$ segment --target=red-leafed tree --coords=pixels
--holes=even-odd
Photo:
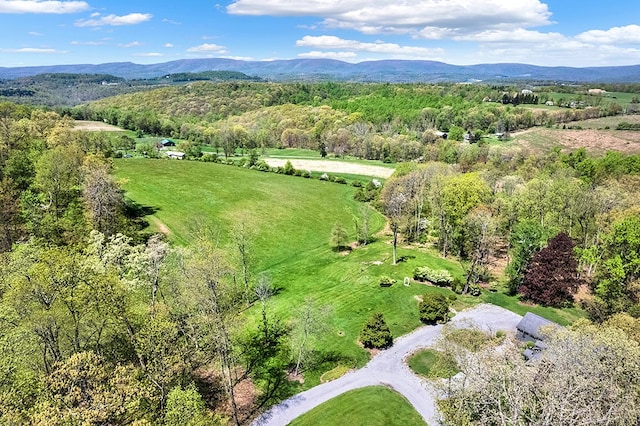
[[[581,282],[577,270],[578,265],[573,252],[574,244],[571,238],[566,233],[560,233],[549,241],[546,247],[535,253],[527,266],[523,282],[518,291],[526,299],[539,304],[551,306],[560,306],[571,300],[573,295],[577,290]]]

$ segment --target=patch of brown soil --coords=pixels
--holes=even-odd
[[[240,419],[245,419],[250,417],[254,414],[257,394],[255,386],[251,379],[246,379],[235,385],[234,393],[239,414]],[[228,407],[230,413],[230,403]]]
[[[582,147],[592,152],[605,152],[609,150],[622,152],[628,154],[640,152],[640,132],[624,131],[602,130],[589,129],[587,130],[564,130],[558,133],[560,140],[560,144],[569,148],[576,149]]]
[[[226,395],[221,374],[212,367],[201,367],[193,372],[197,387],[204,398],[206,404],[209,408],[222,415],[231,418],[232,416],[232,411],[230,398]],[[234,394],[239,417],[241,419],[248,419],[255,414],[256,408],[257,391],[254,384],[251,379],[247,378],[237,384],[234,388]]]
[[[506,240],[498,240],[495,248],[490,256],[487,268],[492,276],[498,278],[502,276],[507,266],[509,261],[508,250],[508,244]]]
[[[578,290],[574,296],[574,300],[577,304],[584,301],[593,299],[593,295],[591,291],[591,290],[587,284],[582,284],[578,289]]]
[[[158,230],[161,233],[167,236],[171,234],[170,230],[163,222],[158,219],[152,216],[152,220],[155,226]]]
[[[278,158],[264,158],[265,162],[271,167],[283,167],[288,160],[296,170],[306,170],[331,173],[341,173],[354,174],[374,177],[387,178],[393,174],[394,169],[386,167],[373,165],[351,163],[342,161],[326,159],[320,160],[290,159]]]
[[[85,121],[79,120],[74,122],[74,130],[91,131],[96,131],[119,132],[124,131],[122,128],[102,122],[98,121]]]

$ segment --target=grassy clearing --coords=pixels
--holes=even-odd
[[[521,303],[518,297],[511,296],[498,292],[485,292],[479,297],[483,302],[495,304],[523,316],[527,312],[531,312],[562,325],[568,325],[578,319],[586,316],[582,309],[575,307],[561,309]]]
[[[390,426],[425,425],[424,421],[405,398],[396,392],[385,387],[379,386],[371,386],[348,392],[322,404],[291,422],[290,426],[304,426],[308,425],[319,426],[325,425],[376,426]]]
[[[254,277],[260,272],[268,273],[279,292],[269,303],[272,311],[289,321],[295,318],[296,310],[306,303],[332,307],[331,330],[318,346],[335,361],[323,371],[313,372],[305,383],[317,383],[321,373],[334,367],[341,359],[349,366],[362,366],[368,359],[368,354],[356,344],[362,325],[373,312],[383,312],[394,336],[400,336],[419,326],[416,297],[430,291],[452,294],[451,290],[414,284],[406,288],[403,284],[404,277],[411,277],[414,268],[423,265],[450,270],[454,276],[462,277],[463,271],[459,265],[437,257],[427,250],[399,248],[398,257],[405,259],[394,267],[391,263],[391,247],[384,236],[368,245],[349,252],[337,253],[328,245],[334,223],[341,223],[354,238],[353,218],[361,205],[352,199],[355,188],[328,182],[255,171],[220,164],[168,160],[123,159],[115,161],[117,177],[123,181],[127,196],[140,204],[155,209],[151,219],[158,232],[160,223],[170,231],[169,237],[174,243],[188,245],[207,227],[219,232],[221,245],[232,252],[228,230],[242,217],[255,234],[252,245]],[[373,234],[383,228],[384,217],[372,210],[370,228]],[[379,281],[383,274],[398,280],[391,288],[380,288]]]
[[[407,363],[411,370],[418,374],[428,378],[448,378],[453,376],[459,372],[458,366],[452,355],[442,352],[430,349],[422,349],[410,356]]]
[[[318,384],[322,374],[340,364],[350,368],[363,366],[370,356],[356,343],[364,322],[375,312],[382,312],[395,338],[420,326],[417,307],[419,298],[428,292],[438,292],[448,296],[454,294],[450,289],[430,286],[413,282],[408,286],[403,285],[404,277],[413,277],[413,270],[419,266],[448,270],[454,277],[463,278],[463,270],[459,262],[442,258],[434,250],[414,247],[398,247],[399,264],[392,265],[392,249],[389,235],[378,235],[366,246],[342,253],[333,251],[329,244],[332,227],[340,222],[354,239],[353,219],[362,205],[352,199],[355,190],[352,186],[271,173],[266,173],[220,164],[184,161],[141,159],[132,158],[115,160],[116,174],[121,181],[128,197],[155,210],[149,219],[153,231],[166,230],[172,243],[189,245],[206,229],[213,229],[219,237],[221,246],[233,253],[229,231],[238,220],[243,220],[255,235],[250,246],[253,277],[264,271],[271,279],[279,291],[269,302],[269,310],[286,321],[293,322],[299,309],[306,303],[330,307],[329,331],[317,344],[325,361],[305,373],[305,388]],[[517,299],[498,293],[485,293],[479,298],[459,296],[453,306],[457,311],[484,301],[497,304],[520,314],[530,310],[558,323],[565,324],[580,316],[577,310],[558,310],[519,305]],[[384,228],[385,219],[379,213],[371,211],[370,227],[372,235]],[[381,276],[389,276],[397,282],[387,289],[379,286]],[[247,313],[249,322],[257,313],[250,309]]]

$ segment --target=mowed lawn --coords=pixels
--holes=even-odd
[[[393,390],[380,386],[372,386],[350,391],[320,405],[289,423],[290,426],[329,426],[338,425],[361,426],[395,426],[422,425],[426,424],[422,418],[405,398]]]
[[[149,222],[160,221],[170,232],[170,238],[177,244],[190,244],[205,227],[219,231],[221,245],[231,253],[233,248],[229,242],[229,230],[240,217],[256,232],[250,247],[253,259],[253,274],[266,273],[279,290],[269,303],[269,309],[291,323],[305,303],[330,307],[329,330],[317,347],[326,354],[331,353],[335,363],[347,363],[351,366],[362,366],[368,359],[368,353],[357,345],[357,339],[364,322],[375,312],[382,312],[395,337],[406,333],[419,326],[416,297],[431,291],[453,294],[450,290],[414,283],[404,287],[403,278],[412,276],[413,268],[424,265],[450,270],[454,276],[463,277],[460,265],[440,258],[429,251],[399,248],[398,256],[406,259],[393,267],[391,258],[392,250],[388,236],[381,236],[373,243],[350,252],[338,253],[331,249],[329,242],[334,224],[341,223],[349,232],[351,239],[355,238],[353,219],[362,205],[352,199],[356,188],[329,182],[255,171],[232,166],[198,162],[142,159],[123,159],[115,161],[117,177],[122,181],[128,197],[141,205],[157,209]],[[371,233],[381,231],[385,222],[383,216],[371,210]],[[379,284],[381,275],[388,275],[397,280],[393,286],[383,289]],[[306,386],[318,381],[321,370],[304,382]]]

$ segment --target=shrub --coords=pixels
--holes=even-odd
[[[382,349],[391,346],[393,341],[390,330],[385,321],[382,313],[374,313],[372,317],[366,322],[360,336],[360,341],[364,346],[366,348],[375,348]]]
[[[480,296],[481,292],[481,290],[480,286],[476,283],[471,283],[469,286],[468,290],[468,294],[472,296]]]
[[[262,160],[258,160],[254,165],[253,168],[260,171],[267,172],[271,170],[269,166],[266,162]]]
[[[282,170],[285,175],[293,175],[295,172],[296,171],[289,160],[287,160]]]
[[[336,183],[342,184],[346,184],[347,183],[346,179],[341,176],[337,176],[332,180]]]
[[[392,278],[388,276],[382,276],[380,279],[380,286],[384,287],[388,287],[392,285],[396,281]]]
[[[444,295],[437,293],[430,293],[425,295],[419,305],[419,313],[420,321],[428,324],[432,324],[446,322],[449,318],[449,300]]]
[[[436,285],[441,286],[449,286],[453,282],[453,278],[450,273],[446,270],[435,270],[426,266],[418,267],[414,270],[414,279],[421,281],[428,281]]]

